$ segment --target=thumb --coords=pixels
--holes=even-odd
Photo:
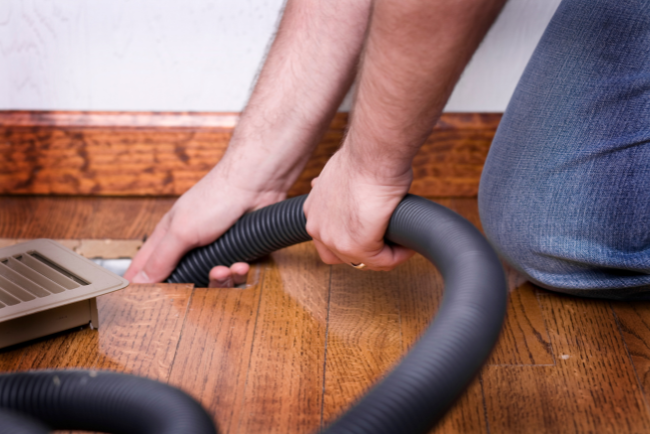
[[[151,283],[162,282],[171,274],[182,257],[189,249],[185,243],[181,243],[178,239],[168,232],[160,241],[144,265],[131,281],[133,283]]]

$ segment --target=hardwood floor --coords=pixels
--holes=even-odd
[[[333,419],[397,362],[430,321],[442,297],[442,281],[434,267],[418,255],[389,274],[355,270],[347,266],[326,266],[320,262],[311,242],[279,251],[253,266],[247,289],[207,289],[181,285],[134,285],[98,299],[101,322],[100,330],[80,329],[0,352],[0,371],[61,367],[90,367],[131,372],[172,383],[193,395],[214,415],[223,433],[311,433]],[[512,270],[508,270],[510,296],[506,322],[497,347],[477,378],[434,432],[439,433],[554,433],[558,432],[635,433],[650,430],[650,415],[647,394],[650,389],[650,302],[626,303],[573,298],[544,291],[526,282]],[[0,197],[0,238],[91,238],[142,239],[171,205],[174,199],[108,198]],[[475,198],[437,200],[479,225]]]

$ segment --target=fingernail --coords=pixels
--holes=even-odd
[[[225,278],[227,279],[219,280],[220,279],[211,280],[210,285],[210,287],[223,288],[228,288],[233,286],[232,278]]]
[[[131,282],[132,283],[150,283],[150,280],[148,276],[144,271],[139,271],[133,278]]]

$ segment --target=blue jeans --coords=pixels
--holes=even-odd
[[[564,0],[547,28],[522,77],[501,122],[488,156],[480,184],[479,209],[485,232],[502,257],[536,284],[548,289],[583,296],[627,299],[646,298],[650,295],[650,2],[631,0]]]

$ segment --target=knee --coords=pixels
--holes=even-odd
[[[593,268],[589,263],[589,255],[583,242],[571,234],[575,234],[574,220],[568,216],[563,208],[566,204],[543,199],[551,197],[534,184],[522,181],[504,180],[502,173],[492,170],[488,167],[482,179],[479,194],[479,212],[484,231],[489,241],[503,259],[533,282],[545,288],[566,292],[588,286],[587,277]]]
[[[518,184],[499,189],[488,179],[479,190],[479,210],[482,224],[487,238],[503,259],[534,283],[549,290],[588,297],[632,299],[650,294],[650,276],[648,268],[650,261],[650,247],[646,241],[637,246],[633,237],[619,237],[593,212],[594,206],[573,196],[574,204],[539,199],[546,196],[533,189],[523,191]],[[629,233],[639,232],[634,228],[629,228]]]
[[[490,243],[504,260],[532,281],[550,284],[554,279],[552,270],[559,270],[561,266],[561,260],[553,260],[547,249],[543,251],[542,246],[550,246],[552,236],[542,230],[541,222],[537,221],[538,216],[525,212],[526,204],[521,200],[514,200],[503,189],[494,194],[484,181],[481,186],[479,197],[479,213],[484,232]],[[519,198],[524,199],[525,195]]]

